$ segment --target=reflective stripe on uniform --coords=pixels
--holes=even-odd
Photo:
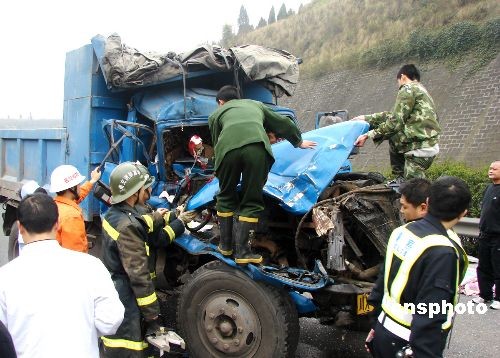
[[[143,218],[148,226],[148,233],[149,233],[153,232],[154,226],[153,220],[151,216],[149,215],[142,215]]]
[[[401,325],[407,327],[411,327],[412,317],[412,311],[400,304],[401,296],[407,284],[412,269],[415,263],[428,248],[438,246],[452,247],[457,255],[457,278],[455,294],[453,305],[457,303],[459,276],[460,276],[459,267],[459,252],[446,236],[438,235],[429,235],[422,238],[415,235],[407,229],[406,225],[394,231],[389,240],[387,248],[385,267],[384,288],[384,295],[382,301],[382,306],[383,310],[388,316]],[[392,282],[389,284],[388,279],[394,257],[400,258],[401,262],[400,266]],[[448,309],[447,315],[447,319],[442,325],[442,329],[446,329],[451,326],[454,309]],[[453,232],[449,232],[451,238],[461,249],[460,240]]]
[[[150,272],[150,275],[151,279],[155,279],[157,276],[156,277],[156,272]]]
[[[164,215],[163,217],[165,224],[168,224],[170,220],[170,216],[171,212],[169,211],[167,211]]]
[[[245,222],[256,223],[258,222],[258,218],[254,218],[242,216],[239,216],[239,221]]]
[[[149,246],[145,241],[144,246],[145,244],[146,255],[149,256],[150,250],[149,251]]]
[[[156,301],[157,300],[157,296],[155,292],[152,293],[152,294],[146,297],[138,298],[137,299],[138,306],[145,306],[150,304]]]
[[[168,225],[166,225],[163,229],[168,235],[171,243],[174,240],[176,235],[175,234],[174,230]]]
[[[122,348],[132,350],[139,351],[143,350],[148,347],[147,343],[143,341],[134,341],[122,339],[115,339],[109,338],[102,336],[101,338],[103,342],[103,343],[106,347],[115,348]]]
[[[119,236],[119,232],[115,229],[104,219],[103,218],[102,225],[102,226],[104,230],[112,239],[116,241],[117,240]]]
[[[234,215],[234,212],[221,212],[217,211],[217,216],[222,217],[230,217]]]

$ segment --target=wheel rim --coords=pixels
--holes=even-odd
[[[198,321],[198,330],[206,348],[212,353],[221,352],[227,355],[248,357],[253,356],[260,346],[262,334],[261,333],[261,323],[255,310],[251,304],[243,297],[233,292],[227,291],[218,291],[207,295],[200,305],[200,315]]]

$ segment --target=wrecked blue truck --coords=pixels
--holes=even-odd
[[[73,164],[84,174],[99,166],[104,174],[91,195],[82,203],[92,255],[100,256],[101,216],[109,206],[109,174],[117,164],[126,161],[141,161],[156,179],[149,205],[174,209],[181,205],[198,213],[198,217],[188,225],[186,232],[166,249],[158,251],[156,267],[156,285],[160,292],[176,292],[176,306],[177,324],[191,357],[293,357],[299,340],[299,317],[317,317],[322,323],[357,329],[366,328],[368,312],[372,309],[365,301],[374,283],[390,231],[400,224],[395,192],[383,184],[384,178],[378,173],[353,173],[349,159],[353,152],[355,138],[368,130],[366,122],[347,121],[347,111],[318,112],[315,130],[303,133],[303,138],[318,142],[315,150],[294,149],[286,140],[272,145],[275,160],[264,189],[266,207],[252,241],[253,249],[264,256],[264,265],[237,266],[231,259],[222,256],[216,249],[219,237],[215,205],[218,184],[210,165],[192,156],[187,145],[195,135],[210,149],[211,139],[207,123],[208,117],[216,108],[215,94],[225,84],[237,85],[244,97],[261,101],[296,122],[295,111],[278,105],[278,96],[291,94],[298,79],[298,60],[284,51],[253,46],[239,46],[227,50],[214,46],[205,46],[180,55],[170,53],[166,55],[145,54],[123,44],[117,35],[106,38],[96,35],[90,44],[67,53],[66,64],[63,126],[59,128],[1,130],[0,193],[4,207],[4,231],[7,236],[15,217],[15,209],[20,199],[18,191],[25,181],[33,179],[43,185],[48,183],[51,171],[61,163]],[[10,242],[9,257],[16,257],[16,242]]]

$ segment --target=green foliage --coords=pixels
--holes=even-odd
[[[267,25],[267,23],[265,19],[261,17],[259,22],[257,26],[257,28],[259,28],[263,27]]]
[[[279,12],[278,10],[277,19],[278,21],[286,18],[287,16],[287,12],[285,4],[283,3],[281,6]]]
[[[269,14],[268,20],[268,24],[271,24],[276,22],[276,18],[274,6],[272,6]]]
[[[411,61],[443,61],[451,65],[472,57],[475,61],[475,67],[479,68],[490,62],[499,53],[500,11],[500,2],[496,0],[416,0],[409,1],[398,0],[314,0],[299,9],[299,13],[277,22],[273,6],[269,15],[268,25],[236,37],[233,44],[253,43],[266,46],[286,49],[304,60],[301,70],[304,75],[319,75],[343,68],[356,68],[385,67]]]
[[[480,168],[473,168],[466,165],[465,163],[449,161],[446,161],[433,164],[426,173],[427,176],[431,181],[445,175],[458,177],[465,181],[468,185],[472,195],[472,202],[467,216],[472,217],[479,217],[480,213],[480,203],[482,199],[485,188],[490,182],[487,175],[488,170],[488,166]]]
[[[405,40],[390,40],[360,53],[358,65],[362,67],[371,67],[375,66],[381,68],[400,63],[409,58],[422,61],[439,60],[451,60],[463,58],[467,54],[473,52],[476,60],[482,65],[486,64],[494,58],[500,44],[500,17],[482,24],[466,21],[453,24],[436,30],[422,29],[413,30]]]
[[[246,10],[244,6],[242,5],[240,9],[240,13],[238,19],[238,35],[246,33],[253,30],[253,26],[251,25],[250,24],[248,15]]]
[[[223,27],[222,34],[221,45],[226,48],[231,46],[233,41],[234,41],[235,34],[232,32],[232,28],[231,25],[227,24],[226,23]]]

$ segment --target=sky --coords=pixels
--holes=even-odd
[[[180,1],[156,0],[131,1],[127,0],[69,0],[63,1],[49,0],[1,1],[0,8],[0,42],[1,46],[0,67],[2,74],[0,78],[0,119],[7,118],[62,119],[63,105],[64,65],[66,52],[88,44],[93,36],[97,34],[107,36],[115,32],[120,35],[123,43],[142,51],[156,51],[160,53],[171,51],[180,53],[204,43],[220,40],[223,24],[231,24],[235,33],[241,4],[245,7],[252,25],[256,26],[261,16],[267,21],[271,7],[274,5],[276,16],[282,3],[296,12],[301,4],[307,4],[311,0],[184,0]]]

